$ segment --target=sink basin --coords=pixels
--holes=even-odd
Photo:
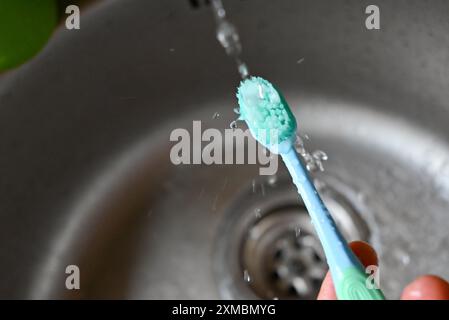
[[[191,129],[193,120],[200,120],[204,128],[226,129],[235,118],[235,89],[240,79],[234,65],[216,41],[213,17],[207,4],[192,7],[189,1],[101,1],[84,10],[80,31],[58,30],[40,55],[22,67],[3,76],[0,83],[0,253],[0,298],[118,298],[158,299],[265,298],[313,298],[326,267],[304,209],[281,164],[276,176],[259,176],[258,165],[174,165],[170,160],[170,133],[177,128]],[[243,46],[243,57],[252,73],[269,79],[281,88],[298,120],[300,134],[307,135],[306,148],[324,150],[328,156],[323,172],[314,173],[325,200],[348,239],[364,239],[375,246],[380,258],[380,284],[388,298],[398,298],[403,287],[420,274],[434,273],[449,279],[448,225],[449,221],[449,73],[447,1],[377,1],[381,14],[381,30],[365,30],[365,1],[292,1],[247,0],[226,2],[227,14],[239,30]],[[81,273],[80,290],[66,290],[66,266],[77,265]],[[297,225],[303,238],[295,239]]]

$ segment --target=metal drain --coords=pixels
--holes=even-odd
[[[214,270],[221,296],[228,299],[312,299],[316,297],[322,280],[327,270],[327,266],[321,245],[316,235],[308,214],[288,178],[275,182],[262,180],[253,182],[241,195],[229,209],[218,233],[214,258]],[[367,240],[369,236],[368,228],[361,217],[345,195],[338,192],[327,184],[322,183],[320,192],[335,220],[345,237],[350,240],[358,239]],[[255,190],[254,185],[258,186],[262,193]]]
[[[249,285],[260,298],[292,298],[311,299],[316,296],[316,290],[324,276],[327,268],[322,250],[317,238],[313,235],[313,228],[306,212],[300,212],[297,207],[281,208],[277,212],[266,215],[250,228],[249,235],[245,240],[242,249],[242,265],[250,277]]]

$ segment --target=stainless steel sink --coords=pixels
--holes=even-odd
[[[173,165],[170,161],[170,132],[176,128],[191,128],[193,120],[201,120],[204,126],[224,130],[234,118],[235,92],[239,79],[235,68],[215,39],[214,20],[207,4],[194,8],[186,1],[135,1],[103,1],[85,10],[79,31],[58,30],[44,51],[30,63],[3,76],[0,83],[0,297],[5,298],[284,298],[313,298],[326,267],[301,203],[282,166],[275,177],[259,177],[257,165]],[[292,1],[247,0],[225,2],[230,19],[239,27],[244,57],[252,73],[269,79],[282,89],[298,120],[300,133],[308,135],[307,148],[324,150],[329,156],[324,172],[316,174],[326,201],[349,239],[364,239],[372,243],[380,255],[380,283],[387,297],[397,299],[404,285],[422,273],[434,273],[449,279],[449,238],[446,232],[449,224],[449,38],[448,1],[375,1],[381,10],[381,31],[367,31],[364,26],[366,0]],[[65,289],[66,265],[77,264],[81,271],[81,290]]]

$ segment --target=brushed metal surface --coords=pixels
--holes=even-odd
[[[203,120],[203,125],[223,129],[234,119],[235,89],[239,79],[233,64],[215,40],[213,16],[206,6],[193,10],[186,1],[106,1],[91,7],[84,13],[80,31],[59,30],[38,58],[2,77],[0,89],[0,298],[220,298],[212,271],[213,245],[228,206],[259,173],[255,165],[191,166],[173,166],[169,160],[169,132],[178,127],[191,128],[192,120]],[[358,194],[364,205],[360,212],[371,229],[371,240],[380,254],[382,286],[387,297],[398,297],[403,286],[421,273],[435,273],[449,278],[448,262],[449,141],[449,32],[449,3],[445,1],[376,1],[381,9],[381,31],[367,31],[364,27],[364,9],[370,2],[357,0],[289,1],[248,0],[226,1],[229,17],[240,30],[244,58],[253,73],[268,78],[282,89],[298,119],[300,131],[311,136],[311,147],[322,149],[329,155],[322,178],[338,181],[338,185]],[[81,268],[81,291],[65,290],[65,266],[76,263]],[[220,112],[219,119],[212,119],[214,112]]]

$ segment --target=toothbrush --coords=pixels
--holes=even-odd
[[[368,288],[369,276],[358,259],[349,247],[319,195],[307,171],[295,150],[294,146],[297,125],[296,120],[282,94],[269,82],[259,77],[252,77],[242,81],[238,89],[237,96],[240,109],[240,119],[245,121],[251,133],[256,140],[275,154],[280,154],[307,209],[324,250],[338,298],[340,300],[385,300],[381,290],[374,288]]]

